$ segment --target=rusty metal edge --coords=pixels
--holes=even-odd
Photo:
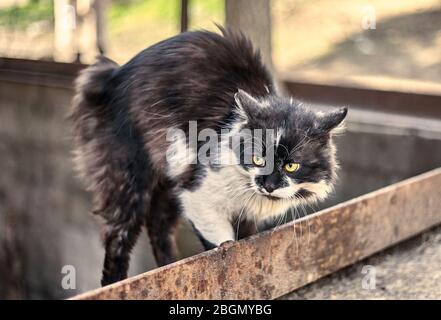
[[[59,88],[71,90],[73,89],[73,81],[80,70],[84,69],[88,65],[76,63],[66,63],[50,61],[46,61],[22,59],[8,58],[0,57],[0,80],[2,81],[23,84],[29,84],[37,86],[41,86]]]
[[[75,300],[90,299],[271,299],[279,297],[413,236],[441,223],[441,196],[433,190],[441,190],[441,168],[439,168],[348,201],[301,219],[237,242],[227,247],[214,249],[160,268],[155,269],[117,283],[81,294],[71,298]]]

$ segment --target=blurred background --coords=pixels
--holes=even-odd
[[[275,73],[282,92],[307,101],[317,108],[345,105],[350,108],[347,134],[337,139],[342,166],[340,182],[333,197],[317,209],[329,206],[440,166],[441,162],[441,0],[365,0],[112,0],[0,0],[0,299],[19,299],[65,298],[99,286],[103,253],[100,241],[99,225],[89,213],[89,197],[72,171],[70,127],[65,119],[72,96],[72,82],[77,73],[101,53],[122,64],[146,47],[185,30],[206,29],[218,32],[215,23],[242,30],[262,50],[265,61]],[[145,234],[133,253],[130,274],[134,275],[155,267]],[[200,252],[201,247],[185,224],[180,233],[180,249],[183,257]],[[76,279],[74,288],[62,288],[64,266],[74,266]]]
[[[437,0],[393,0],[389,1],[373,0],[369,1],[357,0],[273,0],[267,5],[271,8],[272,56],[276,69],[283,72],[320,70],[341,75],[403,78],[433,81],[438,81],[441,73],[441,2]],[[0,4],[0,56],[7,57],[90,63],[102,49],[107,56],[122,64],[144,48],[161,40],[174,35],[181,31],[181,0],[107,0],[103,1],[85,0],[2,0]],[[224,24],[226,13],[224,0],[190,0],[187,27],[191,29],[217,30],[214,23]],[[376,24],[363,29],[363,20],[375,14]]]

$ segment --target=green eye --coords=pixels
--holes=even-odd
[[[257,166],[264,166],[265,164],[265,160],[261,157],[254,155],[253,155],[252,159],[253,163]]]
[[[300,164],[296,163],[286,163],[284,167],[287,172],[291,173],[296,171],[300,168]]]

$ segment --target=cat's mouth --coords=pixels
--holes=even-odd
[[[262,193],[263,196],[271,200],[276,201],[283,199],[283,198],[278,197],[270,194],[264,194]]]
[[[278,201],[283,199],[284,198],[271,193],[269,193],[266,191],[260,188],[259,187],[258,191],[260,195],[264,197],[273,201]]]
[[[288,199],[293,199],[293,198],[297,199],[301,199],[305,200],[311,198],[313,195],[313,193],[304,189],[303,188],[294,193],[294,195],[290,197],[285,197],[277,195],[272,193],[268,193],[268,192],[259,188],[257,191],[260,195],[270,200],[275,201],[280,201]]]

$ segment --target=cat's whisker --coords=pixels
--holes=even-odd
[[[304,199],[304,204],[302,202],[302,206],[306,205],[310,207],[313,212],[317,211],[317,209],[311,206],[313,205],[313,204],[309,202],[302,196],[299,196]],[[308,224],[308,248],[310,243],[311,237],[311,232],[310,223],[309,219],[306,219]],[[307,215],[306,208],[305,209],[305,216]],[[320,220],[320,217],[319,218]]]
[[[255,214],[252,214],[255,226],[257,232],[259,232],[258,223],[257,225],[256,216]],[[255,197],[257,194],[258,193],[254,191],[253,195],[254,193]]]
[[[240,212],[239,216],[237,220],[236,241],[239,237],[239,231],[241,220],[242,215],[245,211],[246,206],[251,199],[253,198],[254,194],[251,194],[249,198],[245,201]]]
[[[293,233],[294,237],[291,240],[291,245],[293,241],[295,241],[296,251],[296,255],[298,255],[298,249],[299,251],[298,242],[296,228],[295,222],[293,224]],[[289,209],[291,210],[295,210],[295,207],[291,208]],[[294,218],[296,215],[297,214],[294,214]],[[293,219],[295,220],[295,218]]]
[[[301,210],[303,214],[304,215],[299,218],[303,218],[307,216],[307,212],[305,210],[304,204],[301,202],[299,205],[299,207]],[[303,226],[302,228],[302,238],[303,236]],[[302,221],[301,223],[303,223]]]
[[[311,141],[310,140],[306,134],[305,134],[304,138],[295,146],[292,148],[289,154],[289,157],[293,155],[296,151],[301,149],[307,144]]]
[[[248,188],[245,188],[241,190],[239,189],[235,191],[240,193],[234,195],[231,199],[231,200],[235,200],[240,197],[251,191],[253,191]]]
[[[311,231],[310,220],[308,219],[306,219],[308,227],[308,239],[307,244],[308,248],[309,248],[311,237]]]
[[[279,142],[279,145],[277,146],[282,146],[285,150],[288,157],[290,153],[287,147],[283,144]]]
[[[302,196],[301,198],[305,201],[299,203],[299,207],[301,210],[303,214],[304,215],[299,218],[307,217],[305,216],[307,216],[307,212],[304,206],[304,202],[308,201]],[[302,229],[302,238],[303,236],[303,227]],[[308,225],[309,227],[309,224]]]

